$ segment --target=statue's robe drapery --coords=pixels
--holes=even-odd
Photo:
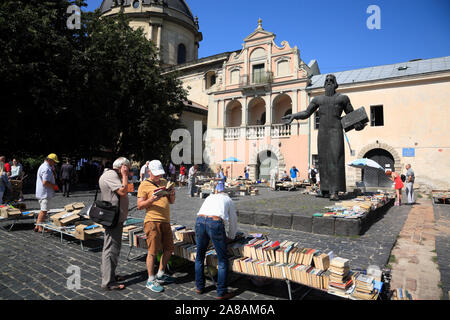
[[[336,193],[340,191],[346,192],[345,161],[344,136],[341,121],[341,115],[343,111],[347,114],[353,111],[353,108],[348,97],[337,93],[331,96],[324,95],[314,98],[306,110],[296,114],[296,118],[303,119],[308,119],[317,109],[319,113],[318,146],[318,157],[320,180],[320,188],[322,192]]]

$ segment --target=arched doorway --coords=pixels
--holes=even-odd
[[[392,186],[392,181],[385,176],[385,172],[378,169],[370,168],[366,168],[362,170],[362,179],[367,187],[388,187]],[[369,151],[363,156],[376,162],[386,169],[395,170],[395,163],[394,158],[391,153],[385,150],[380,148],[376,148]]]
[[[251,125],[264,125],[266,120],[266,115],[265,113],[266,109],[265,100],[260,97],[258,97],[253,99],[249,102],[248,109],[248,124]],[[262,124],[261,121],[265,121]]]
[[[257,160],[256,173],[256,179],[262,179],[269,180],[270,178],[270,173],[273,168],[278,167],[278,159],[274,152],[273,152],[269,150],[264,150],[258,154]]]
[[[284,116],[287,114],[291,114],[292,112],[292,101],[290,96],[286,94],[280,94],[275,98],[273,102],[272,119],[272,123],[275,124],[279,124],[283,123],[282,118]],[[288,113],[289,109],[291,111]]]
[[[237,127],[241,126],[242,118],[242,107],[241,103],[237,100],[232,100],[228,105],[226,109],[226,122],[225,120],[226,127]]]

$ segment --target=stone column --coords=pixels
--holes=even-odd
[[[292,112],[293,114],[298,112],[298,90],[296,89],[294,90],[292,90]],[[295,136],[298,135],[298,123],[297,121],[293,121],[291,124],[291,135]]]
[[[248,121],[248,114],[247,97],[244,96],[241,104],[242,108],[242,117],[241,126],[240,137],[245,139],[246,137],[246,129]]]
[[[150,22],[149,24],[149,33],[148,40],[153,40],[153,26]]]
[[[266,105],[266,121],[265,126],[266,124],[265,131],[265,135],[266,137],[270,137],[270,134],[272,122],[272,109],[271,100],[272,95],[273,94],[269,93],[265,95],[264,98]]]
[[[162,25],[158,25],[158,30],[157,41],[157,45],[160,50],[161,50],[161,33]]]

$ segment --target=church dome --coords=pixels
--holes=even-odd
[[[170,9],[176,10],[188,16],[191,20],[195,20],[194,19],[193,15],[187,3],[183,0],[142,0],[142,5],[161,5],[161,4],[165,7],[172,8]],[[102,14],[107,12],[114,7],[114,0],[103,0],[103,1],[100,7],[100,10]],[[139,0],[118,0],[119,3],[123,2],[125,6],[130,6],[133,2]]]

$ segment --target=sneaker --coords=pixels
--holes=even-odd
[[[159,293],[163,291],[164,289],[156,280],[151,281],[147,281],[146,287],[154,292]]]
[[[156,276],[156,280],[161,283],[165,283],[168,284],[173,283],[175,282],[175,278],[170,276],[166,274],[164,274],[160,277]]]

